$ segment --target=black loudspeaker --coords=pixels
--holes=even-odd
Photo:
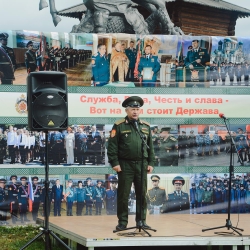
[[[27,80],[27,92],[28,114],[28,128],[32,131],[66,130],[68,126],[68,107],[67,84],[67,75],[62,72],[44,72],[32,72],[28,75]]]

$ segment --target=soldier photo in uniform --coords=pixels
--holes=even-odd
[[[76,215],[78,216],[82,216],[82,212],[84,207],[85,199],[85,188],[84,190],[82,181],[78,181],[78,187],[76,189]]]
[[[92,56],[92,69],[94,86],[99,87],[106,85],[109,81],[109,79],[110,73],[109,75],[110,70],[110,66],[109,61],[106,54],[106,47],[104,44],[100,44],[97,46],[98,52]]]
[[[14,51],[13,49],[7,46],[8,42],[8,37],[10,36],[6,33],[0,33],[0,79],[2,84],[13,84],[13,80],[15,80],[15,78],[14,73],[17,67],[16,62]]]
[[[209,87],[209,81],[210,55],[210,51],[207,50],[210,48],[210,37],[198,37],[192,40],[192,49],[188,49],[190,46],[190,39],[184,41],[181,47],[180,46],[181,51],[179,53],[183,54],[184,63],[184,67],[178,71],[178,81],[184,83],[186,87]],[[183,60],[181,56],[179,60]]]
[[[94,205],[95,192],[94,187],[92,185],[92,179],[93,178],[89,177],[86,179],[87,185],[85,187],[85,194],[86,210],[85,215],[92,215],[93,203]]]
[[[95,215],[101,215],[101,212],[104,205],[104,203],[106,192],[105,188],[102,186],[103,182],[102,180],[97,180],[97,185],[95,187],[95,207],[96,211]]]
[[[10,211],[13,225],[14,223],[15,225],[18,219],[18,210],[19,206],[18,201],[18,193],[19,185],[17,183],[17,176],[15,175],[11,175],[10,177],[10,181],[11,181],[8,186],[8,200],[10,203]]]
[[[150,215],[151,214],[158,214],[162,213],[166,202],[166,193],[165,188],[159,186],[160,181],[160,177],[157,175],[153,175],[151,176],[152,184],[152,188],[150,188],[147,192],[147,197],[146,195],[147,201],[147,207]]]
[[[67,216],[73,216],[73,210],[72,212],[73,206],[73,205],[75,202],[75,194],[76,196],[75,187],[74,189],[72,185],[73,183],[72,179],[68,180],[67,187],[65,191],[64,200],[65,198],[66,204]]]
[[[134,47],[134,41],[130,41],[130,45],[126,50],[125,48],[125,53],[127,56],[129,60],[129,67],[128,72],[126,77],[126,81],[129,81],[134,82],[134,74],[136,59],[137,55],[137,51]]]
[[[19,188],[18,189],[18,198],[19,208],[21,223],[28,222],[30,221],[27,219],[27,215],[28,209],[27,210],[28,204],[28,198],[29,198],[27,182],[27,177],[24,176],[20,178],[21,184]]]
[[[34,52],[33,47],[33,42],[31,41],[29,41],[26,46],[28,49],[29,50],[25,52],[25,63],[28,75],[31,71],[32,72],[36,71],[37,67],[36,53]]]
[[[0,181],[0,225],[5,225],[10,224],[7,221],[7,217],[8,207],[7,200],[8,198],[5,192],[5,188],[6,180],[3,178],[1,178]]]
[[[167,194],[167,201],[163,209],[163,212],[167,213],[170,212],[178,212],[183,213],[187,212],[184,210],[189,210],[190,206],[189,200],[189,196],[187,192],[182,191],[182,187],[184,186],[185,182],[184,178],[181,176],[177,176],[172,179],[172,184],[174,187],[174,191],[171,193]]]
[[[145,48],[145,55],[140,58],[139,67],[138,65],[138,70],[142,79],[142,86],[145,87],[156,87],[157,78],[157,74],[159,71],[161,67],[158,57],[159,56],[156,56],[152,55],[152,47],[149,45],[148,44]]]
[[[38,212],[41,202],[42,202],[41,187],[42,186],[38,185],[38,179],[40,179],[36,176],[34,176],[33,178],[32,176],[33,193],[34,201],[33,199],[32,208],[32,217],[35,222],[38,216]]]
[[[178,146],[178,140],[170,133],[171,131],[171,127],[163,127],[160,132],[160,142],[159,149],[160,147],[159,154],[160,162],[160,166],[178,166],[178,154],[177,150]]]
[[[118,180],[116,176],[109,176],[108,180],[110,183],[110,188],[106,190],[106,196],[105,194],[106,200],[106,214],[109,215],[116,215],[117,213],[117,186]]]

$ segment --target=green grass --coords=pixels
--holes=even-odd
[[[0,250],[17,250],[19,249],[32,239],[39,233],[40,233],[39,227],[31,226],[18,226],[14,227],[0,227]],[[44,236],[38,239],[25,249],[30,250],[44,250],[45,248]],[[59,245],[57,246],[52,246],[52,250],[60,250],[64,249],[64,247]]]

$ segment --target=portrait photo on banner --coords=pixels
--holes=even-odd
[[[177,55],[178,59],[178,63],[176,71],[176,81],[179,87],[206,87],[204,88],[210,87],[210,81],[209,77],[210,73],[210,58],[212,42],[212,37],[206,36],[183,36],[179,39],[178,46],[178,50]]]

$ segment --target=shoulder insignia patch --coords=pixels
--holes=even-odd
[[[116,130],[114,129],[112,129],[110,136],[111,138],[115,137],[116,133]]]
[[[174,137],[172,136],[171,135],[170,140],[175,141],[176,141],[178,140]]]
[[[164,190],[166,189],[162,187],[158,187],[160,188],[159,189]]]
[[[140,120],[140,122],[149,126],[151,125],[147,122],[143,120]]]
[[[120,125],[120,124],[125,122],[125,121],[124,117],[123,119],[121,119],[115,122],[116,125]]]

